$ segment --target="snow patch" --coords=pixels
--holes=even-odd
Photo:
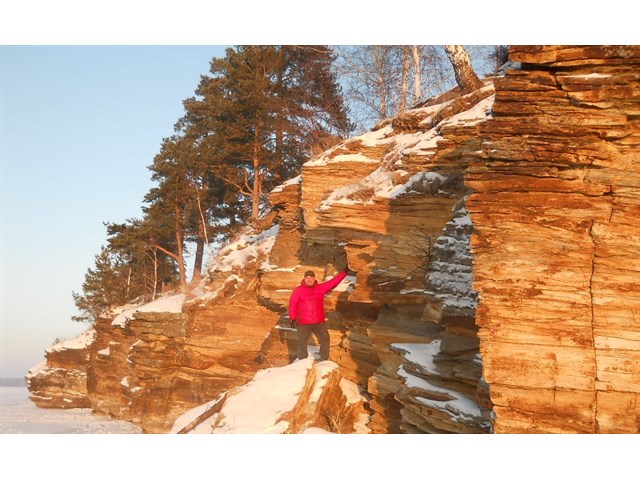
[[[228,288],[230,283],[242,283],[245,281],[237,275],[234,274],[226,278],[222,286],[216,290],[211,292],[207,292],[200,295],[187,303],[192,304],[202,305],[208,302],[213,301],[219,297]]]
[[[605,78],[609,78],[612,76],[609,74],[605,74],[594,72],[589,74],[569,75],[564,76],[567,78],[581,78],[588,79]]]
[[[466,126],[473,126],[486,120],[492,118],[492,110],[495,99],[495,94],[494,94],[481,101],[470,109],[455,115],[448,119],[442,121],[439,126],[441,128],[448,126],[464,124]],[[485,87],[486,89],[491,87]]]
[[[135,313],[140,312],[177,313],[182,313],[182,308],[186,298],[185,294],[178,294],[174,295],[170,295],[158,298],[158,299],[149,303],[141,305],[136,305],[130,308],[121,308],[119,313],[112,322],[111,325],[125,328],[128,322],[134,319]]]
[[[426,396],[430,392],[443,396],[447,399],[433,399],[422,396],[416,395],[416,397],[421,403],[449,414],[453,421],[460,422],[475,422],[482,417],[481,409],[475,401],[458,392],[437,386],[424,379],[408,373],[403,367],[399,367],[398,373],[405,381],[406,386],[423,390]]]
[[[221,250],[209,266],[210,271],[230,272],[236,270],[241,270],[245,268],[252,262],[258,259],[261,255],[268,256],[272,249],[279,231],[279,225],[276,224],[270,228],[257,234],[244,234],[237,240]]]
[[[191,432],[196,433],[284,433],[290,425],[287,421],[281,420],[283,414],[292,410],[295,406],[306,381],[309,370],[313,367],[314,359],[310,357],[304,360],[298,361],[286,366],[271,368],[259,371],[250,382],[230,392],[221,411],[199,425]],[[174,423],[171,433],[176,433],[182,428],[192,422],[218,400],[214,400],[189,411],[180,416]],[[214,430],[213,424],[218,422]]]
[[[302,180],[301,174],[275,187],[270,193],[270,194],[274,193],[278,193],[281,192],[288,186],[299,184],[301,184]]]
[[[83,349],[89,347],[94,341],[96,336],[96,332],[94,328],[90,326],[90,328],[76,337],[72,339],[60,342],[44,350],[48,353],[53,352],[58,352],[66,350]]]
[[[336,363],[329,361],[325,361],[318,363],[315,367],[316,372],[315,380],[309,400],[313,403],[317,403],[326,384],[330,375],[338,366]]]
[[[437,339],[427,344],[421,344],[395,343],[391,345],[395,349],[400,350],[407,361],[418,365],[424,369],[428,373],[440,376],[434,361],[434,356],[440,352],[441,346],[441,339]]]

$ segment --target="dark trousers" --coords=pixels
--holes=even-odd
[[[316,324],[306,325],[297,324],[298,350],[298,358],[301,359],[307,358],[308,354],[308,343],[311,332],[315,335],[320,344],[320,353],[321,361],[328,360],[329,356],[330,342],[330,337],[327,329],[326,322]]]

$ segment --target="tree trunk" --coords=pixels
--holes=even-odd
[[[131,281],[132,272],[132,268],[130,267],[129,266],[128,273],[126,287],[126,299],[129,300],[129,296]]]
[[[202,269],[204,250],[205,239],[202,237],[202,233],[201,231],[199,237],[196,242],[196,248],[194,264],[193,269],[192,279],[192,283],[197,282],[201,279],[202,275]]]
[[[155,300],[157,295],[158,277],[158,262],[157,249],[153,249],[153,254],[154,274],[153,285],[152,300]]]
[[[462,45],[445,45],[445,50],[454,70],[455,77],[460,89],[462,95],[470,93],[482,87],[483,83],[478,77],[474,71],[468,54]]]
[[[275,161],[276,163],[274,169],[277,183],[281,183],[286,175],[284,164],[284,133],[279,121],[277,120],[274,125],[275,131],[275,152],[276,156]],[[280,68],[277,74],[276,91],[279,97],[284,97],[283,88],[283,72]],[[287,115],[284,111],[279,113],[285,117]]]
[[[200,220],[198,224],[198,236],[196,244],[196,251],[192,278],[192,282],[198,281],[202,275],[202,269],[204,250],[204,245],[209,244],[207,232],[207,227],[204,212],[203,213],[199,189],[195,185],[195,190]]]
[[[373,46],[375,70],[376,86],[378,91],[379,111],[380,119],[385,119],[388,117],[387,96],[386,91],[387,85],[384,73],[384,51],[383,53],[384,46]]]
[[[407,108],[407,98],[409,78],[410,64],[410,59],[408,50],[408,46],[402,46],[402,65],[401,88],[401,94],[400,105],[398,113],[403,113]]]
[[[285,174],[286,174],[284,166],[284,135],[282,130],[283,129],[276,125],[275,136],[275,140],[276,164],[275,168],[276,178],[277,183],[281,183],[284,179]]]
[[[180,207],[176,205],[176,218],[175,222],[176,236],[177,250],[178,248],[177,258],[180,280],[180,285],[182,286],[186,285],[186,271],[184,261],[184,235],[182,229],[182,224],[181,220],[182,216],[182,212]]]
[[[421,62],[420,53],[419,49],[417,45],[412,46],[413,53],[414,69],[414,82],[413,101],[413,105],[417,105],[421,100],[422,96],[421,91]]]
[[[260,170],[260,164],[259,153],[260,149],[259,140],[259,131],[256,127],[254,134],[253,161],[254,176],[252,194],[252,218],[258,219],[259,215],[260,203],[262,192],[262,178]]]

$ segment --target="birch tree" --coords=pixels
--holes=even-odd
[[[362,46],[334,46],[337,56],[337,61],[334,67],[344,85],[345,99],[348,105],[353,119],[360,131],[368,129],[374,124],[382,120],[393,117],[423,100],[425,96],[435,95],[453,84],[452,70],[442,47],[425,45],[366,45]]]
[[[444,45],[445,50],[453,68],[455,77],[461,93],[463,95],[474,91],[482,87],[483,83],[478,77],[473,68],[470,57],[465,49],[462,45]]]

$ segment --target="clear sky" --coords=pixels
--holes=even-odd
[[[106,241],[104,222],[121,222],[128,218],[140,217],[143,197],[152,185],[148,168],[159,149],[162,139],[172,134],[174,124],[183,113],[182,100],[193,95],[201,75],[208,73],[211,58],[224,55],[224,46],[4,46],[0,48],[2,161],[1,234],[1,378],[19,377],[44,359],[44,351],[56,338],[69,339],[88,327],[69,319],[76,313],[71,291],[80,292],[86,269],[93,266],[94,257]]]

